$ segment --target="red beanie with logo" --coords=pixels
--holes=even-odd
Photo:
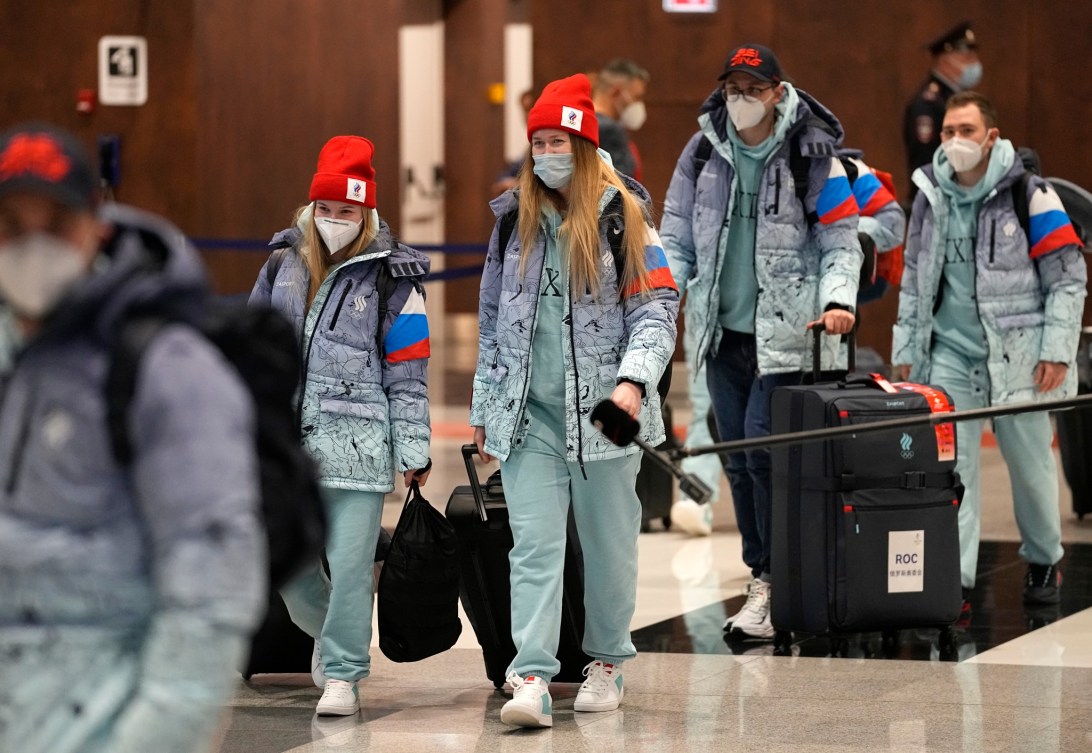
[[[375,208],[376,204],[375,170],[372,164],[374,146],[369,139],[357,136],[335,136],[326,143],[319,154],[317,169],[312,181],[309,197],[310,201],[321,200],[340,201]]]
[[[588,77],[582,73],[548,83],[527,117],[527,133],[529,141],[535,131],[550,128],[565,130],[587,139],[595,146],[599,147],[599,132],[598,123],[591,97],[591,86]]]

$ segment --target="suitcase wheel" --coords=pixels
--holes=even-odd
[[[662,518],[662,523],[665,530],[670,530],[672,523],[669,515]]]
[[[896,658],[900,647],[899,631],[883,631],[881,641],[882,651],[885,658]]]
[[[791,654],[793,635],[791,631],[785,630],[776,630],[774,638],[774,649],[775,655],[779,655],[783,656]]]

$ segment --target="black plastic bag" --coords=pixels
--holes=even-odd
[[[459,637],[462,626],[458,614],[460,570],[457,554],[457,539],[453,528],[444,515],[429,504],[414,481],[392,538],[379,580],[377,605],[380,649],[386,657],[396,662],[418,661],[451,648]]]

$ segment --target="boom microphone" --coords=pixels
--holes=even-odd
[[[684,472],[664,453],[651,446],[639,437],[640,423],[611,400],[605,400],[597,404],[590,415],[590,421],[598,429],[613,443],[619,446],[626,446],[634,442],[642,449],[645,455],[679,480],[681,492],[700,505],[704,503],[712,496],[712,490],[702,481],[692,474]]]

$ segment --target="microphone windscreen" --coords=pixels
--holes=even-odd
[[[620,446],[625,446],[630,444],[640,431],[640,423],[611,400],[602,400],[593,410],[590,416],[591,422],[613,443]]]

